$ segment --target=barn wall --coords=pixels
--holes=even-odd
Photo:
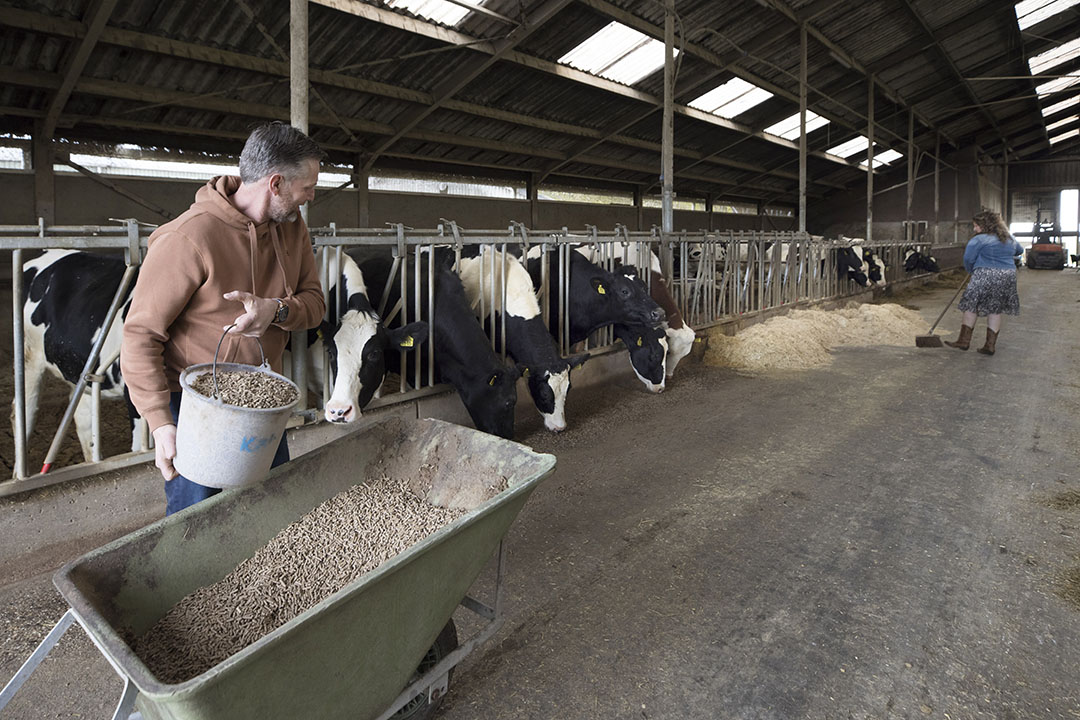
[[[1000,177],[981,178],[971,156],[959,154],[944,159],[951,164],[961,163],[957,171],[943,166],[939,172],[938,244],[946,245],[954,243],[954,214],[959,207],[959,226],[955,236],[958,242],[966,242],[968,235],[967,221],[981,207],[984,197],[989,201],[991,191],[997,192],[997,204],[1001,204]],[[826,199],[808,202],[808,227],[811,232],[828,236],[864,237],[866,233],[865,185],[848,192],[833,192]],[[905,162],[898,167],[885,173],[876,174],[874,179],[875,193],[873,208],[873,240],[896,241],[906,238],[903,222],[907,217],[907,171]],[[911,216],[912,220],[928,222],[927,238],[934,237],[934,195],[933,158],[925,158],[917,169]]]
[[[425,195],[371,191],[369,195],[370,227],[384,227],[386,223],[402,223],[415,228],[435,228],[442,218],[454,220],[467,229],[503,229],[515,221],[532,228],[530,203],[526,201],[438,195]],[[56,222],[61,225],[110,224],[109,218],[134,217],[145,222],[158,223],[164,219],[147,208],[84,176],[56,174]],[[603,230],[612,230],[618,223],[638,230],[638,210],[629,206],[583,204],[541,201],[538,208],[539,222],[534,228],[544,230],[566,227],[572,230],[584,230],[586,225],[594,225]],[[113,177],[109,180],[175,215],[188,209],[202,181]],[[797,226],[796,218],[713,213],[711,222],[706,212],[675,211],[674,226],[677,230],[697,231],[704,229],[763,230],[794,230]],[[0,206],[0,224],[35,224],[33,174],[25,172],[0,172],[0,193],[8,201]],[[354,190],[343,190],[314,205],[310,212],[310,225],[326,227],[332,220],[340,227],[358,227],[358,193]],[[657,207],[642,210],[642,231],[661,224],[661,214]]]
[[[1075,160],[1061,162],[1021,164],[1009,164],[1009,189],[1020,189],[1057,190],[1080,187],[1080,161]]]

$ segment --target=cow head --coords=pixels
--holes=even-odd
[[[594,265],[599,272],[590,277],[590,286],[599,298],[613,307],[614,316],[630,324],[638,324],[654,327],[665,320],[666,316],[663,310],[650,296],[647,288],[638,275],[636,268],[632,266],[619,266],[613,274]]]
[[[457,389],[458,393],[477,429],[483,432],[509,439],[513,439],[517,392],[516,383],[524,371],[524,365],[510,365],[494,369],[487,377],[485,382],[468,383]]]
[[[659,393],[665,389],[666,377],[666,360],[669,349],[669,345],[666,332],[663,328],[654,328],[647,326],[628,326],[616,324],[613,331],[627,348],[633,370],[637,376],[650,392]]]
[[[366,406],[380,389],[387,372],[386,353],[410,349],[424,342],[428,335],[428,323],[414,322],[403,327],[387,330],[374,310],[349,309],[341,319],[335,331],[324,322],[324,336],[327,340],[331,368],[335,377],[332,395],[325,408],[325,419],[331,422],[348,423],[360,417],[362,408]]]
[[[570,386],[570,372],[579,368],[590,358],[590,353],[584,353],[543,365],[533,364],[529,365],[525,374],[529,390],[535,405],[543,417],[545,427],[552,432],[561,432],[568,426],[565,418],[565,402]]]

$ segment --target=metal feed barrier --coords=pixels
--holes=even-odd
[[[533,230],[516,221],[504,230],[466,230],[450,219],[433,229],[414,229],[398,223],[384,228],[338,228],[335,223],[310,230],[315,251],[324,251],[320,272],[326,300],[330,266],[339,268],[344,251],[392,257],[391,273],[383,297],[370,299],[389,328],[432,315],[433,246],[451,247],[457,260],[468,245],[524,257],[534,247],[551,260],[542,264],[544,287],[538,298],[546,326],[554,329],[562,355],[570,354],[570,324],[562,312],[550,318],[549,293],[559,293],[565,308],[569,293],[569,253],[582,246],[590,249],[591,259],[610,271],[619,263],[656,254],[662,274],[686,322],[697,331],[735,318],[748,317],[776,309],[843,297],[860,288],[836,275],[836,254],[853,241],[778,231],[706,231],[688,232],[632,231],[619,224],[609,231],[588,225],[584,230]],[[148,236],[155,227],[130,219],[111,226],[0,226],[0,248],[12,251],[15,459],[12,479],[0,483],[1,496],[146,461],[153,444],[144,424],[138,450],[108,457],[101,457],[100,397],[103,374],[116,357],[100,358],[107,331],[100,332],[52,443],[42,470],[48,471],[82,396],[90,394],[93,439],[91,461],[49,472],[28,473],[23,345],[22,268],[25,251],[57,248],[122,253],[127,268],[110,306],[106,327],[121,321],[119,312],[146,249]],[[434,333],[430,328],[427,348],[413,353],[412,365],[401,373],[398,388],[369,403],[371,408],[411,401],[451,389],[434,381]],[[927,249],[928,245],[897,242],[867,244],[886,264],[886,282],[903,278],[904,248]],[[481,315],[490,321],[492,347],[504,353],[505,319],[497,326],[495,308],[505,301],[505,266],[497,283],[493,263],[491,287],[502,287],[503,298],[481,298]],[[319,378],[320,362],[308,367],[307,352],[294,353],[284,372],[302,387]],[[584,344],[589,353],[602,353],[620,349],[609,326],[594,332]],[[329,400],[333,379],[322,371],[320,409]],[[654,272],[643,262],[640,277],[651,288]],[[426,275],[428,286],[426,309],[417,290]],[[401,300],[387,308],[391,285],[397,286]],[[299,412],[305,422],[317,421],[317,409]],[[306,345],[306,333],[293,333],[293,346]],[[320,368],[330,368],[324,347]],[[426,372],[420,353],[426,353]]]

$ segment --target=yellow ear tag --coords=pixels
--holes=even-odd
[[[323,331],[320,327],[317,331],[317,339],[319,340],[323,340]]]
[[[496,376],[492,376],[490,380],[489,379],[489,384],[490,386],[494,386],[496,382]]]
[[[643,344],[642,338],[639,336],[636,343],[638,347],[641,347]]]
[[[602,295],[606,294],[606,291],[603,285],[598,284],[596,289],[597,289],[598,294]]]
[[[526,367],[522,373],[521,377],[528,377],[529,375],[529,369],[527,368]]]
[[[411,335],[406,337],[400,342],[400,346],[408,348],[414,346],[414,339]]]
[[[583,366],[583,364],[579,364],[575,366],[574,366],[573,370],[580,370]]]

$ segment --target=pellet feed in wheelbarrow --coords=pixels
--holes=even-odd
[[[202,587],[181,600],[150,631],[132,643],[136,652],[159,679],[174,684],[193,678],[234,654],[462,515],[467,510],[433,507],[411,490],[407,482],[384,475],[337,494],[279,532],[269,543],[217,583]],[[506,488],[491,487],[489,497]],[[426,471],[439,471],[429,463]]]
[[[138,689],[136,706],[147,720],[263,720],[281,717],[372,719],[379,717],[403,691],[533,491],[554,470],[555,458],[503,439],[444,422],[394,416],[363,424],[348,434],[270,471],[265,482],[228,490],[74,560],[56,574],[55,583],[97,645],[121,675]],[[463,514],[198,675],[178,683],[159,678],[131,648],[131,641],[146,634],[188,595],[222,580],[285,529],[330,499],[364,481],[385,477],[409,483],[409,489],[436,507],[465,509]],[[281,586],[300,584],[279,576]]]

